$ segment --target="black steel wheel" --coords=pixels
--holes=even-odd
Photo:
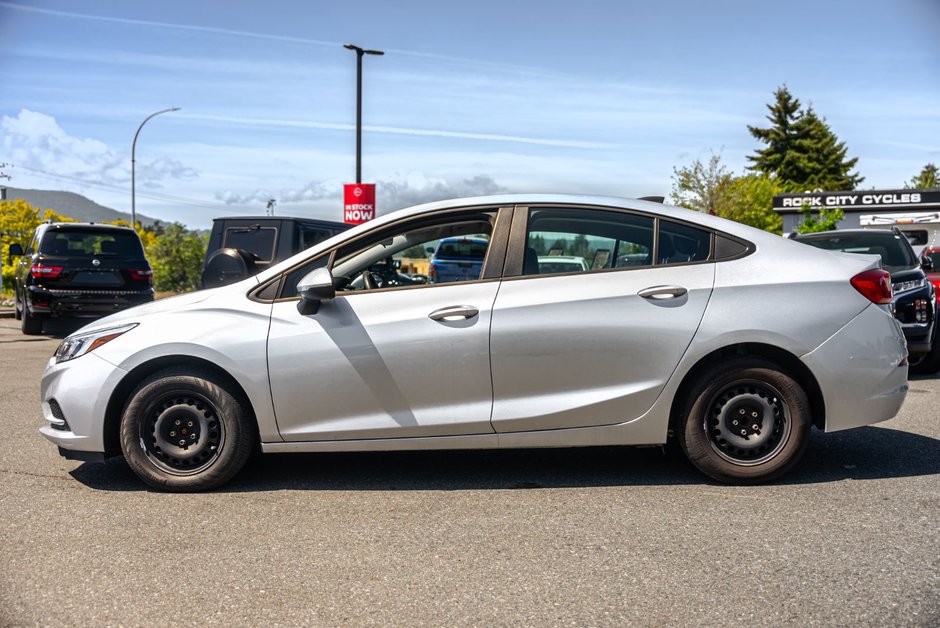
[[[693,387],[679,434],[680,444],[690,461],[705,474],[720,481],[732,483],[758,483],[775,479],[793,467],[805,451],[812,422],[807,394],[798,383],[772,363],[756,358],[738,358],[715,366],[703,373]]]
[[[168,369],[154,374],[143,381],[134,393],[122,416],[120,438],[123,453],[129,465],[142,480],[155,488],[174,491],[195,491],[215,488],[230,480],[245,464],[254,446],[254,423],[244,401],[235,392],[216,382],[213,373],[189,369]]]

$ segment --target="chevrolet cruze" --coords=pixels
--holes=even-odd
[[[239,283],[163,300],[108,316],[64,339],[41,378],[41,406],[47,424],[39,430],[68,458],[94,461],[121,454],[144,483],[168,491],[209,490],[233,479],[252,453],[550,447],[662,444],[674,438],[697,469],[721,482],[754,483],[776,479],[794,466],[807,447],[811,427],[833,432],[895,417],[907,392],[907,352],[901,329],[890,313],[891,283],[876,257],[827,252],[719,218],[641,200],[546,195],[482,197],[424,205],[386,215],[336,236]],[[451,238],[479,238],[485,247],[483,262],[474,275],[420,285],[385,281],[372,269]],[[583,258],[580,267],[548,268],[538,262],[551,254]]]

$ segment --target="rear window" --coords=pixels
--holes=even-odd
[[[899,236],[892,234],[861,234],[857,233],[845,234],[835,234],[815,237],[796,238],[800,241],[818,248],[849,253],[879,255],[882,259],[882,264],[887,270],[911,267],[917,264],[910,249]]]
[[[277,229],[272,227],[261,227],[256,225],[247,227],[230,227],[225,230],[222,247],[242,250],[253,255],[257,260],[266,262],[273,260],[277,233]]]
[[[69,229],[67,230],[51,230],[46,232],[40,245],[40,252],[49,255],[68,257],[112,256],[126,258],[144,258],[144,253],[138,236],[134,232],[107,231],[88,229]]]
[[[487,247],[487,242],[483,241],[464,239],[459,240],[445,240],[440,243],[437,252],[435,256],[439,258],[454,259],[473,259],[482,261],[485,255]]]

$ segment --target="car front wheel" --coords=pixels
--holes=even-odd
[[[783,475],[797,463],[808,445],[811,417],[808,397],[800,385],[771,362],[756,358],[737,358],[714,366],[702,373],[693,387],[678,435],[681,447],[690,461],[702,472],[718,481],[737,484],[752,484],[770,481]]]
[[[209,490],[225,484],[241,470],[253,450],[255,441],[253,420],[247,406],[234,391],[219,383],[213,373],[196,369],[173,368],[157,372],[143,381],[134,392],[122,416],[120,431],[121,449],[130,467],[148,485],[163,490],[179,492]]]

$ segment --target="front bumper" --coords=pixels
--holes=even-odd
[[[42,435],[61,449],[78,456],[80,452],[104,454],[104,421],[108,402],[115,388],[127,372],[92,353],[57,365],[52,357],[42,375],[40,399],[43,414],[47,424],[39,430]],[[69,458],[74,456],[62,454]]]
[[[31,314],[36,315],[80,317],[100,317],[138,305],[154,301],[153,288],[142,290],[76,290],[43,288],[38,286],[28,286],[28,306]]]
[[[908,368],[904,359],[907,355],[905,337],[897,320],[875,305],[871,305],[813,351],[800,358],[816,376],[825,400],[827,432],[867,425],[891,419],[898,413],[908,390]]]

